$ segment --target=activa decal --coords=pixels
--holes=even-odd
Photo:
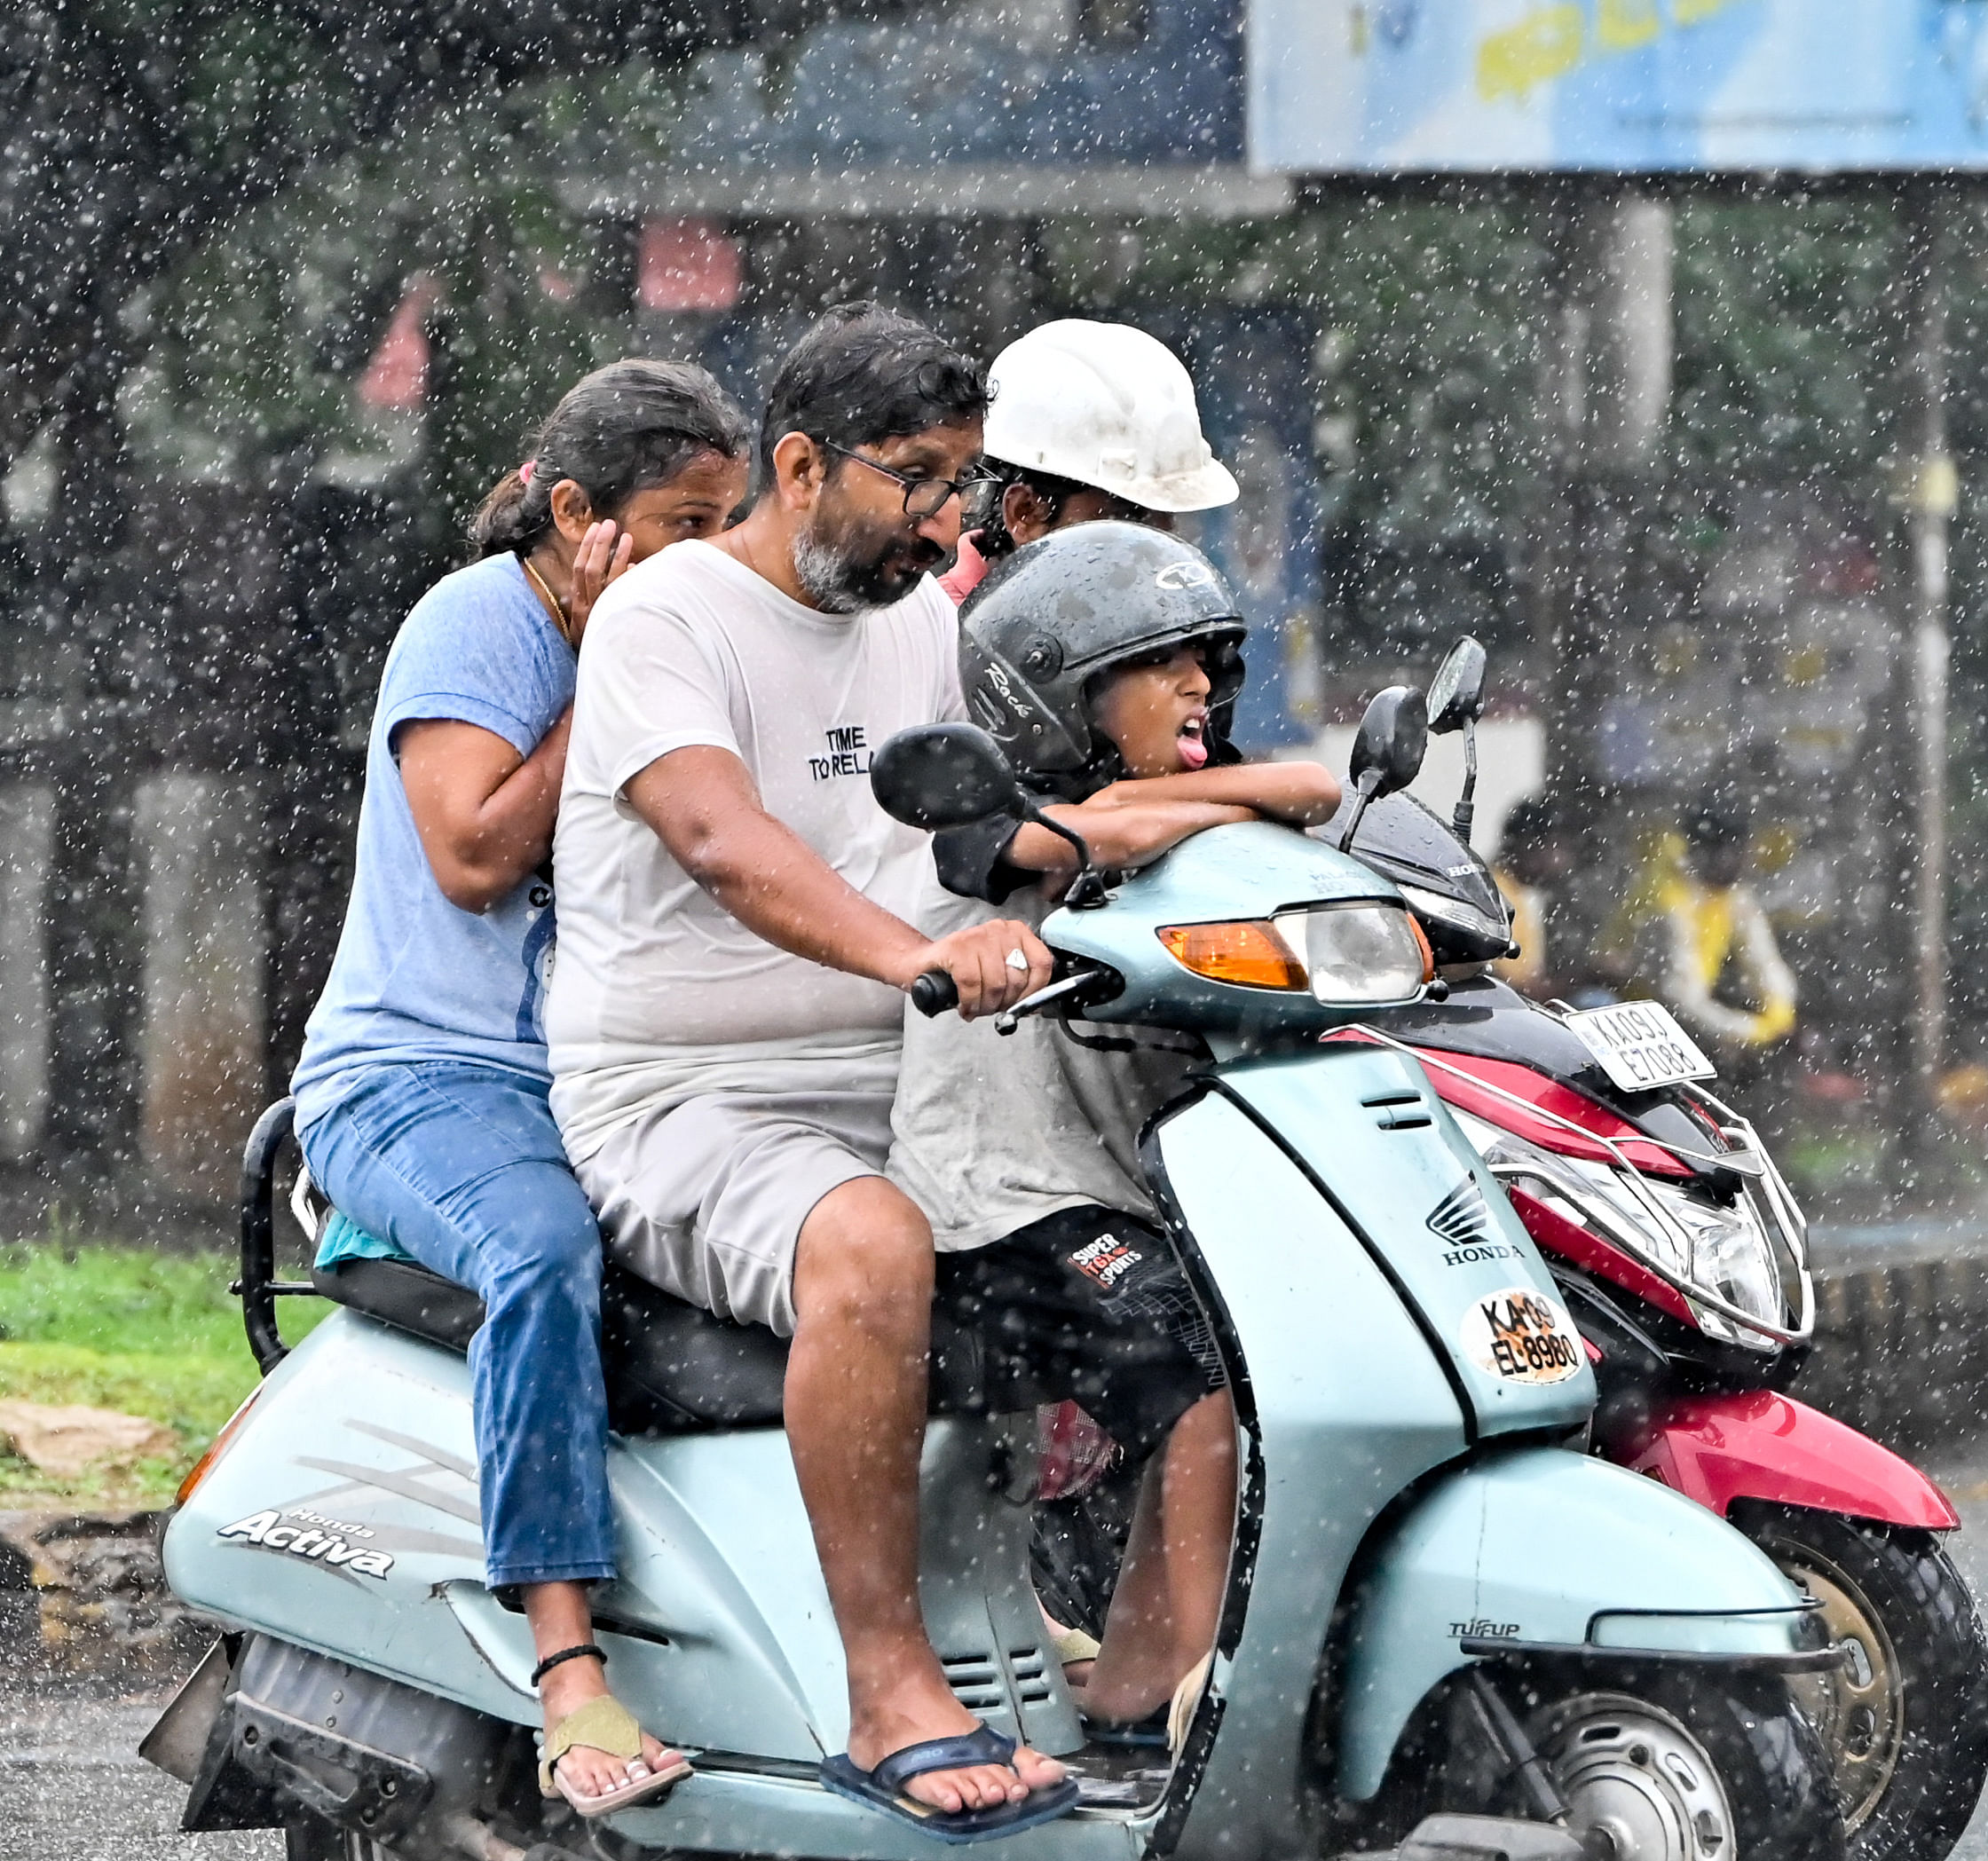
[[[389,1553],[352,1544],[337,1531],[327,1531],[310,1522],[308,1515],[269,1510],[259,1511],[219,1528],[216,1536],[225,1541],[249,1543],[265,1550],[277,1550],[365,1576],[383,1580],[391,1570],[395,1558]]]

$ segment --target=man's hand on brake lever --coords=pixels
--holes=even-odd
[[[998,1013],[1051,982],[1053,960],[1050,951],[1026,925],[1015,920],[997,920],[961,929],[927,945],[897,985],[907,990],[917,975],[934,969],[951,975],[959,993],[958,1013],[967,1021]],[[1011,954],[1020,951],[1022,966],[1010,961]]]

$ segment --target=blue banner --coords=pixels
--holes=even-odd
[[[1254,169],[1283,173],[1841,170],[1974,169],[1988,166],[1988,4],[1983,0],[1250,0],[1248,143]]]

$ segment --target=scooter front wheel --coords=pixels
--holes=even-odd
[[[1733,1522],[1773,1557],[1785,1573],[1817,1600],[1830,1638],[1850,1654],[1843,1668],[1795,1683],[1795,1695],[1821,1731],[1834,1769],[1851,1861],[1941,1861],[1960,1839],[1988,1780],[1988,1659],[1972,1597],[1936,1537],[1926,1532],[1882,1526],[1806,1509],[1761,1505],[1734,1508]]]
[[[1536,1697],[1526,1731],[1568,1806],[1568,1826],[1592,1852],[1611,1852],[1618,1861],[1842,1861],[1845,1841],[1827,1760],[1818,1736],[1792,1700],[1784,1680],[1771,1675],[1686,1669],[1653,1677],[1633,1695],[1607,1689]]]

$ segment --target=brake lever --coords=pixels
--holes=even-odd
[[[998,1014],[993,1023],[998,1035],[1007,1036],[1015,1032],[1021,1017],[1036,1014],[1095,980],[1095,971],[1084,970],[1046,986]]]

